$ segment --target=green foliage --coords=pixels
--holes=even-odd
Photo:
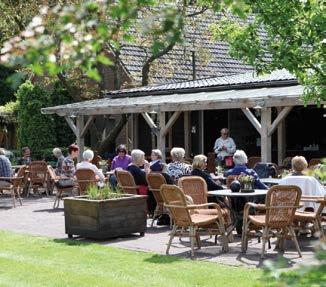
[[[319,105],[326,97],[326,77],[325,70],[326,64],[325,60],[326,50],[324,35],[326,19],[325,2],[317,0],[300,1],[266,0],[249,0],[245,2],[250,9],[247,15],[254,14],[254,17],[250,23],[245,24],[237,19],[227,16],[235,12],[229,10],[226,17],[212,27],[216,39],[226,41],[230,44],[230,55],[243,60],[248,63],[254,66],[259,73],[268,73],[276,69],[280,69],[285,68],[296,76],[298,80],[305,88],[304,100],[307,102],[313,100]],[[263,38],[259,37],[263,28],[265,32]]]
[[[41,114],[41,108],[47,107],[51,101],[49,93],[43,88],[37,85],[33,85],[30,81],[27,81],[20,86],[16,94],[18,102],[18,127],[17,134],[19,146],[29,146],[32,151],[37,151],[47,147],[51,147],[55,145],[54,126],[54,121],[50,116]]]
[[[98,188],[97,186],[93,185],[89,187],[87,191],[88,198],[94,200],[103,200],[108,199],[121,198],[121,192],[119,189],[115,190],[114,190],[107,186],[105,186],[102,188]]]
[[[316,251],[316,263],[309,265],[303,265],[297,269],[286,272],[282,272],[280,267],[284,265],[281,260],[275,263],[267,260],[265,263],[265,272],[263,277],[262,284],[257,286],[276,287],[305,287],[307,286],[322,287],[326,286],[326,243],[321,242]]]
[[[18,79],[17,78],[18,82],[13,85],[13,82],[9,79],[14,80],[13,75],[16,73],[13,69],[0,65],[0,106],[6,104],[7,102],[14,101],[15,99],[14,92],[15,94],[15,87],[21,83],[22,82]]]

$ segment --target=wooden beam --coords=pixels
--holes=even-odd
[[[162,159],[165,163],[166,155],[166,147],[165,145],[166,141],[166,137],[164,133],[162,133],[162,131],[165,127],[166,117],[166,113],[164,112],[159,112],[158,115],[159,127],[160,125],[159,131],[157,137],[157,143],[158,149],[160,149],[162,153]]]
[[[271,136],[274,132],[278,126],[286,117],[292,109],[294,107],[289,106],[288,107],[284,107],[281,111],[277,116],[275,120],[273,122],[271,126],[268,131],[268,135]]]
[[[184,113],[184,140],[185,156],[188,157],[189,157],[190,151],[190,113],[191,112],[187,111],[185,112]]]
[[[198,129],[199,139],[199,150],[201,154],[204,154],[204,111],[199,111],[199,119],[198,123],[199,125]]]
[[[286,135],[285,131],[286,127],[286,121],[284,120],[280,122],[277,128],[277,149],[278,161],[278,165],[281,166],[286,155]],[[277,108],[279,114],[282,110],[282,108]]]
[[[150,127],[152,129],[157,129],[157,125],[155,124],[153,120],[147,112],[143,113],[141,113],[147,123]]]
[[[85,137],[86,133],[87,132],[89,127],[90,127],[92,120],[93,122],[94,116],[89,116],[89,117],[82,131],[81,132],[81,137]]]
[[[65,116],[65,120],[66,120],[69,126],[73,132],[76,137],[77,137],[77,130],[75,125],[73,121],[69,116]]]
[[[78,147],[79,145],[79,150],[78,161],[79,163],[82,159],[82,154],[84,151],[84,137],[81,136],[82,132],[84,128],[84,116],[77,116],[76,120],[76,124],[77,142]]]
[[[169,119],[162,131],[162,133],[163,133],[165,137],[169,131],[172,127],[179,117],[181,113],[181,111],[178,111],[174,112],[172,116]]]
[[[249,109],[250,108],[243,108],[241,109],[246,116],[254,127],[255,127],[259,134],[261,134],[262,130],[262,126],[261,125],[257,119],[252,113]]]
[[[261,156],[262,162],[271,162],[271,136],[268,135],[268,131],[270,127],[271,123],[271,108],[264,108],[263,110],[262,108],[261,121]]]

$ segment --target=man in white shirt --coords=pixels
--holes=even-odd
[[[93,170],[96,175],[96,179],[99,179],[100,181],[104,181],[105,178],[101,170],[100,170],[93,164],[91,162],[94,156],[94,152],[91,150],[85,150],[83,153],[83,161],[80,163],[78,163],[76,169],[89,169]]]
[[[214,150],[214,151],[217,155],[217,159],[219,162],[223,162],[226,156],[227,157],[232,157],[236,150],[236,146],[234,141],[233,139],[229,137],[229,131],[227,128],[223,128],[221,131],[221,137],[220,137],[215,141]]]

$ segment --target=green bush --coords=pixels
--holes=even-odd
[[[33,84],[29,81],[25,81],[19,88],[16,94],[18,102],[18,126],[17,133],[18,143],[20,147],[27,146],[31,148],[32,152],[36,152],[46,148],[52,147],[56,145],[56,137],[54,131],[55,127],[53,118],[49,115],[45,115],[41,114],[41,108],[51,105],[51,99],[50,95],[43,87]]]

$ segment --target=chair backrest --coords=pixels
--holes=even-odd
[[[228,176],[227,176],[226,180],[226,184],[227,188],[230,188],[231,183],[239,177],[235,175],[230,175]]]
[[[213,152],[211,152],[207,154],[207,169],[209,172],[210,173],[215,173],[216,169],[216,165],[215,162],[216,158],[216,154]]]
[[[252,156],[254,157],[249,157],[248,160],[247,164],[248,168],[252,169],[257,163],[261,162],[261,157],[259,156]]]
[[[311,167],[313,167],[317,165],[322,163],[320,158],[314,158],[310,159],[310,160],[308,164],[309,169]]]
[[[162,197],[160,193],[160,189],[163,184],[166,184],[166,181],[164,177],[161,173],[155,172],[151,172],[147,175],[147,179],[149,190],[152,191],[153,195],[155,199],[158,204],[164,202]]]
[[[46,182],[47,170],[47,163],[44,161],[32,161],[29,166],[28,171],[29,169],[29,177],[31,181],[32,184],[42,184]]]
[[[123,193],[132,194],[138,194],[138,186],[137,186],[133,177],[131,173],[127,171],[123,170],[116,170],[116,176],[118,184],[118,185],[122,190]]]
[[[47,169],[49,176],[53,182],[54,180],[55,182],[56,175],[54,170],[52,166],[48,165]]]
[[[191,219],[189,210],[185,207],[187,207],[186,199],[184,194],[182,190],[178,187],[174,185],[169,185],[165,184],[161,186],[161,190],[160,192],[162,197],[164,201],[165,206],[168,208],[171,215],[176,225],[181,226],[187,226],[191,224]]]
[[[24,165],[20,167],[18,171],[16,176],[13,179],[13,187],[16,188],[17,188],[22,185],[23,182],[25,178],[26,174],[26,165]]]
[[[266,224],[270,226],[281,228],[290,224],[292,224],[293,218],[296,210],[299,206],[301,195],[301,190],[298,186],[290,185],[275,185],[270,188],[267,193],[266,200]]]
[[[207,203],[207,197],[208,193],[207,189],[207,185],[204,179],[198,176],[190,176],[186,177],[183,177],[179,179],[178,184],[181,188],[183,190],[184,194],[190,196],[193,200],[194,204],[203,204]]]
[[[77,179],[78,187],[79,191],[79,195],[83,195],[87,193],[87,189],[92,185],[96,185],[97,180],[96,179],[96,175],[93,170],[89,169],[77,169],[75,174]]]

